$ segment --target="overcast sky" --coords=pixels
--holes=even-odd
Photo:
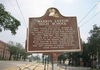
[[[26,36],[26,30],[28,26],[29,18],[32,17],[39,17],[43,16],[48,8],[53,7],[57,8],[60,12],[63,15],[67,17],[68,16],[76,16],[77,18],[77,23],[80,29],[80,34],[83,41],[87,42],[87,38],[89,37],[89,32],[92,28],[93,25],[96,24],[99,26],[100,26],[100,4],[99,0],[0,0],[0,3],[4,4],[5,7],[7,11],[9,11],[11,15],[12,15],[18,19],[21,23],[21,25],[18,30],[16,35],[13,35],[9,32],[11,31],[6,31],[0,32],[0,40],[4,41],[5,42],[12,41],[22,43],[23,45],[25,44]],[[23,17],[21,14],[16,1],[18,1],[19,6],[23,15]],[[83,22],[80,22],[83,17],[85,16],[87,15],[87,17],[83,20],[81,21]],[[89,11],[91,10],[91,11],[89,14],[88,11]],[[92,7],[95,6],[94,8]],[[88,13],[88,15],[86,14]],[[25,21],[23,20],[25,19]],[[23,18],[24,16],[24,19]]]

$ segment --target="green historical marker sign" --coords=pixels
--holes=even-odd
[[[82,50],[81,45],[80,36],[79,29],[77,25],[77,21],[76,17],[68,17],[62,16],[56,8],[49,8],[44,16],[37,18],[29,18],[29,27],[27,33],[27,39],[26,44],[27,42],[26,46],[27,52],[38,52],[42,53],[49,52],[65,52],[80,51]]]

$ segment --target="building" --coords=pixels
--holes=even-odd
[[[0,40],[0,59],[9,59],[10,55],[9,48],[7,44],[7,43],[4,42]]]

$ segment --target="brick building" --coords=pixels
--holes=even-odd
[[[0,40],[0,59],[9,59],[10,55],[9,48],[7,45],[8,44]]]

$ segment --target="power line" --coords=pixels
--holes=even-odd
[[[17,11],[15,7],[13,7],[14,11],[17,12],[17,13],[19,17],[18,11],[18,9]],[[12,3],[8,3],[10,6],[11,7],[14,5]],[[5,2],[5,0],[4,0],[5,3],[8,2],[10,1],[8,0]],[[12,5],[11,6],[11,4],[12,4]]]
[[[18,7],[23,19],[25,24],[26,24],[26,22],[22,12],[17,0],[16,1],[16,3]]]
[[[17,0],[16,1],[16,3],[20,13],[22,17],[25,24],[26,24],[26,22],[24,18],[23,14],[21,10]],[[15,7],[12,8],[17,12],[18,12],[18,9],[17,11]],[[11,2],[9,5],[12,7],[13,3],[11,6]],[[6,1],[4,0],[5,5],[6,3]],[[18,15],[19,15],[19,14],[18,13]],[[25,25],[25,27],[26,27],[26,26]]]
[[[79,26],[82,27],[86,24],[90,22],[90,20],[91,20],[99,14],[100,14],[100,11],[98,12],[94,15],[85,23]]]
[[[88,16],[97,5],[96,3],[87,13],[79,22],[78,24],[79,24]]]

